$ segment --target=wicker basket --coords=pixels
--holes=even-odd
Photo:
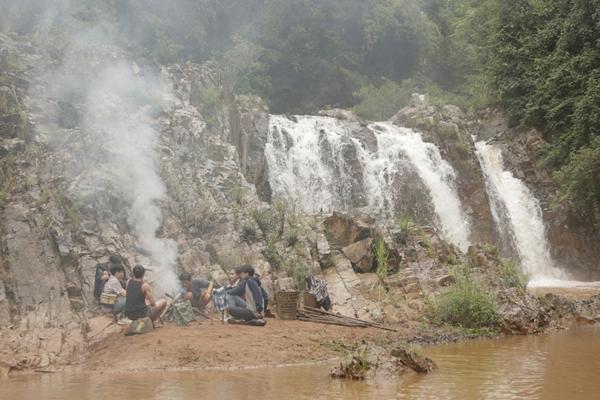
[[[303,306],[315,308],[319,308],[318,302],[317,301],[314,295],[313,295],[307,291],[303,291]]]
[[[280,319],[292,320],[296,319],[297,306],[299,294],[299,292],[295,291],[286,291],[284,292],[279,292],[275,294],[275,298],[277,305],[277,314]]]
[[[115,304],[117,299],[117,295],[116,294],[106,293],[101,293],[100,300],[100,304],[105,305],[111,306]]]

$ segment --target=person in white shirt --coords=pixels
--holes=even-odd
[[[112,308],[111,312],[115,317],[123,311],[125,307],[126,299],[126,290],[122,287],[121,281],[123,280],[125,271],[122,265],[118,264],[112,266],[110,270],[111,274],[105,284],[103,288],[103,293],[109,294],[113,294],[117,296],[117,298]]]

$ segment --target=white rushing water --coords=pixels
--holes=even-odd
[[[478,156],[485,179],[493,216],[503,235],[509,235],[518,253],[523,270],[529,274],[533,285],[555,279],[566,279],[565,275],[555,264],[550,254],[540,205],[536,198],[523,182],[515,177],[511,172],[504,169],[501,148],[485,142],[480,141],[475,144]]]
[[[455,184],[456,173],[449,163],[443,159],[437,146],[431,143],[424,142],[420,134],[410,129],[398,127],[390,123],[386,122],[370,125],[371,130],[377,133],[378,152],[368,156],[365,171],[366,190],[370,193],[377,193],[378,189],[384,192],[390,190],[383,185],[385,175],[389,174],[389,170],[401,167],[397,160],[406,157],[415,168],[418,175],[428,189],[433,206],[440,223],[441,235],[465,251],[469,245],[469,224],[462,207]],[[378,198],[371,200],[371,204],[378,204]]]
[[[265,150],[269,171],[269,180],[274,197],[284,199],[307,212],[327,212],[355,207],[356,198],[363,202],[372,214],[389,217],[395,215],[398,180],[416,174],[428,192],[421,202],[431,202],[436,215],[433,222],[443,237],[464,250],[468,247],[470,230],[457,193],[455,182],[456,175],[450,164],[443,159],[438,148],[433,144],[424,142],[420,134],[410,129],[398,127],[387,122],[368,125],[368,129],[376,140],[377,150],[371,151],[352,135],[352,129],[348,123],[330,117],[296,116],[293,121],[284,116],[271,116],[268,141]],[[402,198],[403,192],[397,195]]]

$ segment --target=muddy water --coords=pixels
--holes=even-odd
[[[126,373],[112,374],[40,374],[32,376],[17,376],[0,381],[0,399],[38,400],[47,399],[75,400],[86,399],[164,399],[173,400],[197,398],[210,399],[441,399],[600,399],[600,328],[580,327],[571,330],[537,337],[516,337],[493,340],[481,340],[426,348],[425,352],[438,362],[439,370],[427,376],[408,376],[393,382],[350,382],[328,379],[328,366],[321,366],[223,371]]]

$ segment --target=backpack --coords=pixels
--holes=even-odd
[[[188,325],[193,319],[194,321],[194,316],[191,302],[188,300],[181,302],[172,304],[172,314],[175,321],[177,325],[181,326]]]
[[[93,291],[96,301],[100,302],[100,297],[102,293],[104,287],[105,281],[102,280],[103,273],[109,269],[108,263],[100,263],[96,265],[94,284],[94,289]]]

